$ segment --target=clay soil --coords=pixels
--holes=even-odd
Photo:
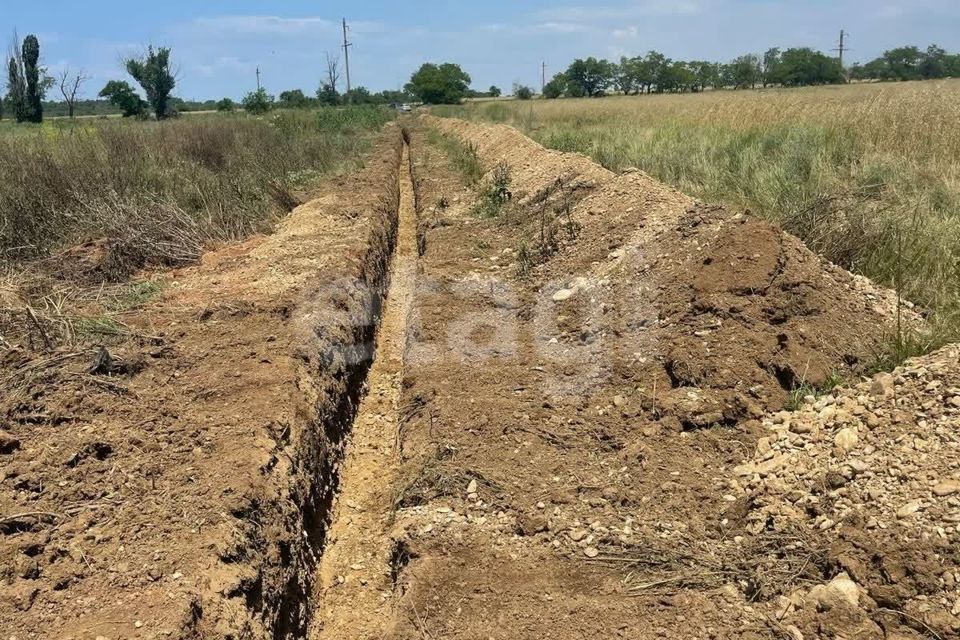
[[[163,275],[164,295],[125,318],[131,332],[100,350],[49,349],[27,329],[3,351],[0,450],[0,638],[488,639],[549,638],[953,638],[959,632],[960,367],[952,347],[871,379],[864,375],[896,327],[897,297],[826,262],[769,223],[692,200],[635,170],[614,175],[583,156],[547,151],[512,129],[423,116],[387,129],[363,171],[328,184],[323,196],[295,211],[275,235],[213,252],[195,267]],[[473,149],[488,175],[478,184],[466,184],[443,149],[430,143],[430,128]],[[922,318],[901,308],[901,321],[920,327]]]

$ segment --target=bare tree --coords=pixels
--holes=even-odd
[[[331,87],[336,92],[339,79],[340,79],[340,61],[339,56],[332,56],[328,53],[326,54],[327,76],[327,85]]]
[[[82,70],[75,75],[71,75],[69,68],[63,70],[59,77],[59,88],[68,107],[69,117],[74,119],[76,101],[81,87],[89,78]]]

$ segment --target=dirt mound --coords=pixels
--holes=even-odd
[[[337,483],[338,462],[364,378],[395,233],[401,136],[391,127],[360,173],[326,184],[326,197],[296,210],[270,238],[258,238],[206,255],[201,265],[157,275],[164,291],[155,301],[117,316],[105,348],[33,349],[25,342],[0,349],[0,627],[3,637],[40,638],[288,638],[305,634],[316,563],[324,542],[326,513]]]
[[[960,631],[960,500],[960,348],[953,346],[916,360],[895,371],[810,402],[795,413],[782,413],[763,419],[766,434],[759,443],[754,459],[736,469],[747,508],[742,526],[750,537],[802,527],[830,541],[829,563],[835,572],[844,571],[855,586],[845,617],[872,631],[862,637],[884,637],[878,628],[912,627],[925,638],[931,631],[941,637],[955,637]],[[802,588],[789,595],[789,603],[784,602],[784,620],[808,632],[826,624],[831,607],[817,601],[821,593]]]

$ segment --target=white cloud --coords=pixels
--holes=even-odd
[[[565,21],[581,23],[625,19],[646,16],[694,15],[703,12],[705,0],[639,0],[629,4],[621,5],[595,6],[577,6],[561,7],[539,11],[537,15],[546,20]]]
[[[612,36],[617,39],[636,39],[639,35],[638,29],[634,26],[629,26],[621,29],[614,29],[612,32]]]
[[[202,31],[226,35],[291,35],[332,31],[337,27],[335,23],[326,19],[315,17],[285,18],[274,16],[238,16],[201,17],[192,22],[190,26]]]

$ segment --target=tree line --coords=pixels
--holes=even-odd
[[[918,80],[960,77],[960,54],[950,54],[937,45],[931,45],[924,51],[915,46],[906,46],[888,50],[881,56],[867,63],[853,65],[850,70],[850,77],[859,80]]]
[[[708,89],[741,89],[773,86],[794,87],[845,83],[848,79],[911,80],[952,77],[960,77],[960,54],[951,54],[932,44],[925,52],[914,46],[891,49],[872,62],[844,69],[838,59],[811,48],[768,49],[763,55],[747,54],[726,63],[697,60],[690,61],[674,60],[657,51],[634,57],[623,57],[617,62],[594,58],[577,59],[545,85],[543,92],[546,98],[571,97],[597,97],[613,92],[622,94],[699,92]]]

